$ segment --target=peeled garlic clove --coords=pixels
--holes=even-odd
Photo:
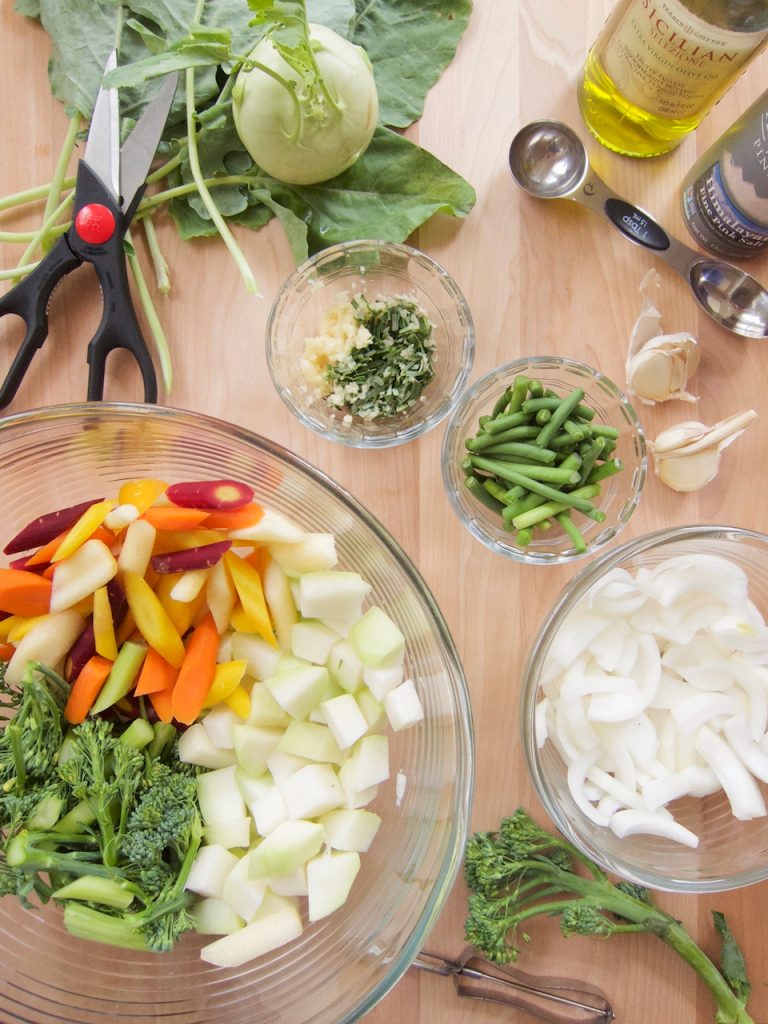
[[[650,340],[633,356],[627,360],[627,383],[630,390],[644,401],[651,403],[673,399],[696,401],[696,397],[685,390],[689,378],[695,371],[699,362],[699,349],[697,341],[691,334],[681,333],[669,335],[661,335]]]
[[[709,483],[714,479],[718,472],[720,456],[716,448],[685,456],[685,458],[669,459],[663,458],[658,460],[656,471],[662,482],[670,488],[680,492],[689,492],[697,490]]]
[[[757,413],[750,409],[723,420],[711,427],[694,421],[685,422],[661,432],[654,442],[649,442],[649,447],[653,456],[655,472],[666,485],[675,490],[684,492],[697,490],[709,483],[717,474],[721,452],[741,435],[748,425],[757,418]]]

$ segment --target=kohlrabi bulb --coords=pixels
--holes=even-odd
[[[317,88],[311,96],[303,95],[304,85],[296,71],[282,58],[268,36],[259,41],[249,58],[275,72],[276,78],[258,68],[240,71],[233,90],[234,120],[240,139],[258,166],[271,176],[286,183],[311,184],[332,178],[352,165],[364,152],[371,140],[378,118],[378,97],[371,64],[365,51],[325,26],[310,23],[310,38],[316,63],[328,98]]]

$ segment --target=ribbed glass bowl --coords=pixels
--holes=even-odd
[[[768,535],[730,526],[689,526],[670,528],[638,537],[599,557],[566,586],[539,631],[529,653],[523,676],[521,715],[523,745],[528,767],[540,799],[558,829],[574,844],[607,869],[628,880],[660,890],[695,893],[716,892],[745,886],[768,878],[768,816],[747,821],[735,819],[724,791],[703,798],[685,797],[669,805],[677,821],[701,837],[696,850],[661,837],[638,835],[619,838],[608,828],[592,823],[575,803],[568,786],[566,765],[550,740],[538,748],[535,736],[535,709],[541,697],[541,681],[548,654],[566,617],[592,586],[616,568],[627,570],[632,576],[645,569],[651,569],[668,558],[688,554],[716,555],[732,561],[747,574],[750,597],[764,617],[768,619]],[[768,805],[768,785],[758,783]]]
[[[375,240],[359,240],[330,246],[301,265],[284,283],[275,299],[268,318],[266,333],[267,364],[275,387],[283,401],[305,426],[330,440],[343,445],[362,448],[385,448],[409,442],[433,428],[450,412],[459,397],[473,365],[475,338],[471,313],[457,284],[444,268],[427,255],[410,246]],[[433,362],[435,375],[414,404],[401,414],[367,421],[331,407],[323,398],[315,395],[303,375],[300,364],[307,339],[318,334],[321,317],[343,292],[350,298],[362,292],[370,301],[380,296],[391,299],[400,295],[411,297],[426,311],[433,325]]]
[[[371,807],[384,819],[343,909],[308,927],[301,938],[237,970],[214,968],[198,960],[202,941],[190,933],[168,954],[139,954],[71,938],[64,929],[60,909],[24,910],[13,896],[0,899],[0,1014],[3,1024],[100,1024],[104,1022],[186,1024],[337,1024],[357,1020],[394,986],[420,949],[447,896],[459,866],[467,831],[473,779],[473,746],[468,695],[460,661],[440,611],[414,565],[373,515],[329,478],[279,446],[236,426],[189,412],[139,405],[97,403],[54,407],[0,419],[0,464],[3,468],[3,499],[0,511],[0,538],[7,539],[38,514],[85,500],[113,494],[122,479],[157,476],[168,481],[228,477],[252,484],[257,501],[290,517],[308,530],[335,533],[340,567],[359,571],[373,586],[371,598],[398,622],[406,635],[407,667],[420,691],[426,718],[418,726],[390,736],[392,776]]]
[[[554,356],[523,358],[500,366],[488,372],[465,391],[449,419],[443,439],[441,458],[443,485],[454,512],[473,536],[496,553],[527,564],[563,564],[592,555],[612,541],[630,518],[639,502],[647,471],[647,456],[644,434],[635,410],[621,390],[600,371],[578,361]],[[622,461],[624,469],[601,482],[601,494],[594,502],[607,518],[601,523],[574,512],[573,519],[587,543],[587,552],[577,551],[568,535],[556,522],[546,532],[535,530],[532,542],[526,547],[517,546],[513,533],[505,529],[500,515],[479,502],[466,486],[461,463],[469,453],[464,442],[477,434],[480,416],[490,415],[497,399],[518,375],[539,380],[563,398],[575,388],[584,390],[584,403],[594,409],[597,421],[618,429],[619,435],[614,455]]]

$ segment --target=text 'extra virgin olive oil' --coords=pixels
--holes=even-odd
[[[588,129],[604,146],[625,155],[641,157],[660,155],[673,149],[692,131],[749,62],[768,43],[768,0],[619,0],[588,55],[579,87],[579,104]]]

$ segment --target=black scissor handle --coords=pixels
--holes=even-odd
[[[101,285],[103,301],[103,310],[101,322],[88,346],[87,355],[89,370],[87,397],[89,401],[103,399],[106,360],[114,350],[123,349],[131,353],[139,367],[144,387],[144,402],[156,403],[158,389],[155,368],[146,344],[131,301],[124,254],[111,249],[93,262]]]
[[[13,314],[21,318],[25,325],[25,334],[0,389],[0,408],[4,408],[12,401],[35,354],[43,344],[48,334],[48,307],[54,290],[63,277],[81,264],[81,260],[70,248],[63,235],[56,242],[37,267],[0,299],[0,317]]]
[[[89,401],[103,399],[105,370],[108,356],[117,349],[128,350],[137,362],[143,381],[145,402],[154,403],[157,398],[157,380],[154,366],[135,313],[129,286],[123,243],[128,220],[109,191],[84,160],[79,163],[76,187],[76,202],[69,244],[72,250],[80,259],[93,265],[97,273],[102,291],[103,310],[101,322],[88,346],[89,375],[87,397]],[[80,215],[89,209],[97,208],[112,225],[111,233],[107,228],[107,237],[94,241],[85,228],[79,229]]]

